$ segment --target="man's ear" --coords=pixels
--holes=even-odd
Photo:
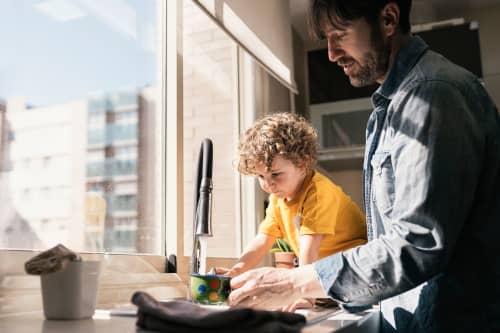
[[[394,2],[388,2],[384,7],[381,12],[380,18],[381,20],[382,33],[388,37],[395,35],[397,32],[399,27],[400,11],[399,6]]]

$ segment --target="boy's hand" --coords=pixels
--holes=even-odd
[[[218,275],[228,275],[228,274],[231,270],[227,268],[223,267],[214,267],[215,272],[214,273]]]
[[[236,265],[229,269],[224,267],[215,267],[215,274],[220,275],[226,275],[232,277],[234,277],[242,273],[241,269],[237,263]]]

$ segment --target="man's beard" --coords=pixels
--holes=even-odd
[[[379,25],[373,27],[371,35],[372,50],[363,55],[363,59],[364,66],[360,66],[360,70],[349,77],[350,83],[355,87],[362,87],[375,84],[377,79],[383,76],[388,70],[390,54],[391,51],[389,45],[383,40]]]

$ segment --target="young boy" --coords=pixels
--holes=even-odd
[[[258,234],[247,247],[236,264],[231,269],[217,268],[217,272],[235,276],[255,267],[260,263],[271,248],[277,238],[284,238],[291,246],[299,259],[299,265],[309,264],[317,260],[343,250],[366,243],[366,225],[364,215],[348,195],[326,177],[314,169],[317,157],[317,135],[315,129],[303,118],[290,113],[280,113],[268,116],[256,122],[253,127],[247,130],[239,145],[239,154],[238,171],[244,174],[257,176],[261,189],[270,194],[265,219],[260,224]],[[284,310],[290,310],[306,306],[303,301]]]

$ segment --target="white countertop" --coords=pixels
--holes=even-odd
[[[0,317],[0,332],[18,333],[29,333],[33,332],[42,333],[103,333],[107,332],[112,333],[134,333],[138,332],[135,326],[135,318],[131,317],[114,317],[106,319],[94,319],[61,321],[45,320],[42,312],[32,312]]]
[[[7,315],[0,317],[0,332],[18,333],[29,333],[33,332],[42,333],[128,333],[147,332],[136,327],[135,323],[136,318],[132,316],[110,316],[110,311],[98,310],[92,319],[82,320],[73,320],[61,321],[45,320],[42,312],[31,312]],[[357,315],[346,313],[341,310],[315,324],[310,326],[306,326],[301,332],[306,333],[341,332],[343,333],[354,332],[375,332],[374,328],[378,327],[378,310],[373,310]]]

